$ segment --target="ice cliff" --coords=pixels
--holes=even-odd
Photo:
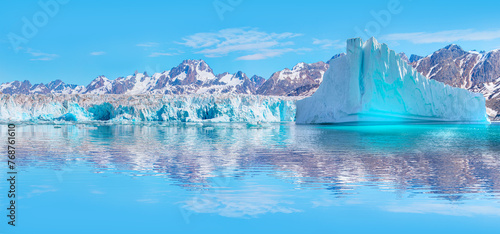
[[[147,121],[184,122],[269,122],[294,121],[295,117],[295,98],[285,98],[245,95],[178,95],[174,96],[170,95],[73,95],[54,94],[44,95],[10,95],[0,94],[0,122],[15,121],[25,122],[58,121],[86,122],[101,121],[124,123]]]
[[[475,122],[488,122],[484,98],[481,94],[473,93],[464,89],[451,87],[437,81],[428,79],[419,73],[404,61],[384,44],[380,44],[373,38],[364,43],[360,38],[347,40],[347,55],[331,61],[330,67],[324,75],[323,82],[315,93],[311,97],[297,101],[297,107],[296,122],[300,124],[312,124],[358,122],[439,121]]]

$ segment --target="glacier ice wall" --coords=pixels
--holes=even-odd
[[[44,95],[5,95],[0,95],[0,122],[14,121],[25,122],[54,121],[69,121],[80,122],[103,121],[117,122],[121,123],[151,121],[178,122],[272,122],[295,121],[295,98],[285,98],[247,95],[220,95],[216,96],[208,95],[139,95],[58,95],[54,94]]]
[[[296,122],[300,124],[315,124],[353,122],[444,121],[469,122],[489,122],[486,114],[485,99],[481,94],[473,93],[464,89],[456,88],[426,78],[410,66],[384,44],[380,44],[373,38],[364,43],[360,38],[347,40],[347,56],[333,60],[329,69],[325,74],[323,82],[317,91],[311,97],[297,101],[297,107]]]

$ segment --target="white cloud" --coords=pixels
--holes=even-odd
[[[54,57],[41,57],[39,58],[33,58],[29,60],[31,61],[50,61],[54,59]]]
[[[159,45],[159,43],[153,42],[148,42],[144,43],[140,43],[135,46],[142,47],[155,47]]]
[[[339,40],[321,39],[319,39],[313,38],[313,44],[321,46],[321,48],[326,49],[332,48],[339,49],[345,48],[345,43],[344,43]]]
[[[203,194],[194,197],[181,203],[183,209],[197,213],[217,214],[224,217],[237,217],[242,218],[257,217],[261,215],[272,213],[283,213],[287,214],[299,212],[303,212],[301,210],[291,207],[294,206],[293,202],[282,199],[285,196],[274,191],[242,190],[243,193],[238,195],[224,194]]]
[[[49,185],[32,185],[29,187],[33,187],[34,189],[29,192],[27,192],[26,196],[25,194],[26,198],[29,198],[41,195],[47,193],[54,192],[58,191],[56,189]]]
[[[401,213],[414,213],[425,214],[432,213],[444,215],[457,216],[466,216],[483,215],[500,216],[500,207],[496,207],[484,205],[464,205],[442,204],[437,204],[433,203],[427,204],[417,204],[413,204],[402,206],[394,206],[384,207],[384,209],[390,212]]]
[[[458,41],[484,41],[489,40],[500,39],[500,30],[486,31],[478,31],[471,29],[467,29],[463,30],[453,30],[437,32],[430,33],[426,32],[401,33],[385,35],[380,39],[391,41],[408,41],[417,44],[440,43],[446,42],[446,43]]]
[[[154,52],[150,54],[149,57],[154,57],[167,56],[171,56],[178,55],[178,53],[166,53],[158,52]]]
[[[93,190],[89,193],[100,195],[105,194],[105,193],[99,190]]]
[[[142,199],[138,199],[137,202],[151,204],[155,204],[161,202],[158,199],[146,198]]]
[[[98,51],[94,52],[91,52],[90,55],[94,56],[98,56],[106,54],[106,52],[102,51]]]
[[[294,45],[294,42],[289,40],[295,37],[301,36],[301,34],[287,32],[283,33],[269,33],[261,31],[257,29],[241,28],[232,28],[230,29],[224,29],[217,32],[211,32],[197,33],[183,38],[183,42],[179,43],[179,44],[199,50],[195,53],[203,54],[207,57],[218,57],[225,56],[229,54],[237,52],[242,53],[250,53],[250,54],[239,57],[238,60],[258,60],[278,56],[284,53],[297,51],[297,49],[289,48],[289,46]]]
[[[306,48],[294,49],[288,48],[284,48],[286,49],[270,49],[262,50],[261,52],[253,54],[242,56],[237,58],[237,60],[260,60],[269,58],[279,56],[285,53],[291,52],[310,51],[310,49]]]
[[[29,54],[33,57],[29,60],[32,61],[49,61],[54,59],[58,57],[58,55],[56,54],[52,54],[40,52],[40,51],[29,48],[25,48],[25,53]]]

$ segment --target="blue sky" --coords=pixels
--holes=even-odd
[[[0,83],[27,79],[34,83],[47,83],[58,78],[68,83],[85,85],[100,74],[112,79],[131,74],[136,70],[152,73],[164,71],[178,65],[183,59],[203,59],[212,67],[215,73],[244,71],[249,76],[256,74],[267,78],[274,72],[301,62],[309,63],[328,60],[333,55],[344,51],[345,40],[349,38],[374,36],[381,42],[387,43],[391,49],[409,54],[426,55],[451,43],[459,44],[466,50],[491,50],[500,48],[500,4],[496,1],[478,1],[472,2],[423,0],[341,1],[321,0],[299,1],[230,0],[136,1],[56,0],[24,1],[2,0],[0,15]]]

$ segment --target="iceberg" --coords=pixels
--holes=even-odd
[[[53,94],[43,95],[39,94],[23,95],[14,95],[0,94],[0,122],[41,122],[45,121],[54,122],[100,122],[127,123],[157,121],[162,122],[248,122],[252,123],[265,122],[290,122],[295,120],[295,98],[246,95],[158,95],[151,94],[139,95],[104,95],[82,94]]]
[[[451,87],[437,81],[428,79],[419,73],[403,60],[385,44],[379,44],[373,37],[364,43],[360,38],[347,40],[347,55],[331,61],[331,65],[325,74],[322,83],[316,92],[311,97],[296,101],[296,123],[301,124],[319,124],[359,122],[416,122],[441,121],[489,123],[483,95],[471,92],[464,89]]]

